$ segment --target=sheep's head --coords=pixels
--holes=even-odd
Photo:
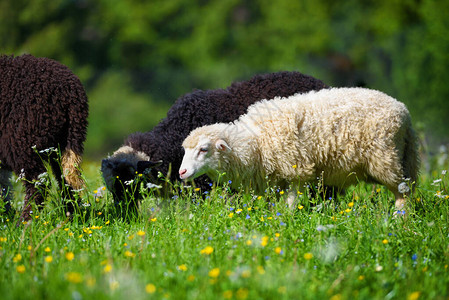
[[[217,170],[220,166],[220,162],[221,154],[232,150],[224,139],[218,138],[202,137],[193,141],[191,135],[184,141],[183,145],[185,152],[179,172],[180,178],[184,180],[193,179],[210,171]]]
[[[158,167],[162,162],[160,161],[150,161],[150,159],[147,155],[128,146],[124,146],[120,148],[111,156],[102,160],[101,170],[107,187],[114,195],[115,202],[119,202],[123,200],[128,189],[128,185],[127,182],[131,182],[135,179],[137,174],[146,174],[146,179],[153,183],[156,179],[152,175],[150,171],[154,168]],[[134,197],[138,197],[137,193]]]

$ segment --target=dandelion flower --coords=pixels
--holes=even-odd
[[[187,264],[182,264],[178,266],[177,269],[181,271],[186,271],[188,269],[186,265]]]
[[[27,270],[26,269],[24,265],[20,265],[16,267],[16,271],[19,273],[23,273]]]
[[[145,234],[145,232],[141,230],[140,229],[137,233],[138,236],[144,236]]]
[[[231,218],[234,216],[234,213],[230,212],[232,213],[229,213],[228,217]]]
[[[215,268],[211,270],[210,269],[209,274],[208,272],[209,277],[213,278],[217,278],[220,274],[220,270],[219,268]]]
[[[249,278],[251,275],[251,271],[249,270],[243,270],[241,274],[242,278]]]
[[[313,254],[311,253],[306,253],[305,252],[304,257],[306,260],[311,260],[313,258]]]
[[[276,254],[282,254],[282,250],[281,247],[276,247],[275,250]]]
[[[72,283],[81,283],[82,281],[82,275],[80,273],[76,272],[68,272],[70,273],[66,273],[65,276],[66,280]]]
[[[248,296],[248,289],[244,288],[241,288],[237,290],[236,294],[236,298],[239,299],[246,299]]]
[[[384,244],[388,244],[389,241],[387,239],[383,239],[385,240],[382,240],[383,245]]]
[[[108,264],[107,263],[103,269],[104,273],[108,273],[112,271],[112,265]]]
[[[52,256],[46,256],[45,259],[46,264],[47,263],[51,263],[53,260]]]
[[[200,254],[203,254],[210,255],[213,251],[214,250],[213,247],[209,246],[206,247],[200,251]]]
[[[126,251],[125,251],[124,255],[127,257],[131,257],[131,258],[135,257],[136,254],[132,253],[132,252],[128,250]]]
[[[251,244],[252,246],[252,241],[251,240],[247,240],[246,243],[246,245],[250,246]]]
[[[223,292],[223,298],[227,299],[231,299],[233,294],[231,290],[227,290]]]
[[[70,261],[71,261],[73,260],[75,256],[73,252],[68,252],[65,254],[65,258]]]
[[[261,244],[261,246],[265,247],[268,243],[269,239],[267,236],[263,236],[265,237],[262,237]]]
[[[354,202],[350,202],[349,204],[348,202],[348,207],[353,207],[354,206]]]
[[[50,247],[47,247],[43,250],[48,253],[48,252],[52,252],[51,251]]]
[[[145,288],[145,289],[148,294],[152,294],[156,292],[156,286],[153,284],[150,283],[146,285]]]
[[[16,254],[13,258],[13,262],[16,262],[14,263],[21,261],[22,259],[22,255],[20,254]]]
[[[415,300],[419,299],[419,297],[421,293],[422,292],[416,291],[408,295],[407,300]]]

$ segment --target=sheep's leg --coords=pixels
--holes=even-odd
[[[0,180],[1,198],[3,199],[5,206],[4,206],[6,214],[7,213],[9,213],[11,208],[12,190],[12,186],[10,181],[12,172],[10,170],[2,169],[0,165]]]
[[[297,202],[297,200],[296,200],[299,193],[298,194],[299,189],[298,184],[292,184],[288,193],[287,200],[287,202],[289,209],[293,210],[296,206]]]
[[[36,188],[34,182],[32,181],[25,181],[24,183],[26,192],[24,202],[23,210],[20,219],[24,221],[27,221],[31,219],[33,211],[32,210],[32,203],[34,202],[37,206],[38,208],[42,206],[44,200],[43,196],[40,191]]]

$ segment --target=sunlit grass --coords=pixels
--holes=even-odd
[[[274,188],[264,195],[235,194],[226,187],[215,187],[205,195],[192,187],[176,195],[169,201],[162,201],[148,193],[142,202],[139,215],[127,220],[118,219],[109,193],[101,193],[102,183],[97,165],[84,165],[87,189],[82,196],[84,205],[71,221],[66,219],[57,190],[50,187],[48,202],[43,210],[35,210],[32,221],[16,226],[17,218],[9,219],[3,218],[0,225],[0,292],[3,299],[145,299],[149,297],[164,299],[361,299],[446,299],[449,295],[449,204],[447,175],[440,170],[424,176],[410,203],[410,215],[406,218],[393,218],[393,196],[384,187],[361,184],[351,189],[342,197],[324,202],[301,194],[294,210],[289,209],[283,200],[288,195]],[[16,186],[16,196],[20,197],[20,186]]]

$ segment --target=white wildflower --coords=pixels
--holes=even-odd
[[[130,185],[135,181],[133,180],[128,180],[130,181],[125,181],[124,184],[126,185]]]
[[[151,183],[147,183],[146,187],[149,189],[154,188],[158,189],[162,188],[162,186]]]
[[[45,153],[54,152],[52,151],[56,152],[56,149],[53,147],[49,147],[49,148],[42,150],[39,151],[39,153]]]
[[[441,181],[442,183],[442,179],[437,179],[433,181],[433,185],[438,185]]]
[[[398,192],[402,194],[404,194],[410,192],[410,189],[408,185],[406,184],[408,183],[403,182],[398,185]]]
[[[442,170],[441,174],[444,175],[446,175],[447,171],[448,170]]]

